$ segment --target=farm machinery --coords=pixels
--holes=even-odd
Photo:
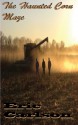
[[[24,60],[17,61],[15,64],[17,68],[18,67],[19,70],[20,68],[26,71],[29,71],[33,69],[33,65],[35,61],[35,60],[38,56],[38,53],[40,53],[40,47],[43,43],[48,42],[48,37],[47,37],[40,42],[38,44],[34,43],[28,43],[24,45]]]

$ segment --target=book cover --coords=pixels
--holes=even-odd
[[[1,62],[0,69],[1,75],[0,73],[1,81],[0,89],[1,91],[1,105],[0,103],[1,109],[1,125],[70,125],[68,124],[74,125],[78,125],[78,11],[78,1],[72,0],[66,1],[68,0],[8,0],[1,0],[0,3],[0,58]]]

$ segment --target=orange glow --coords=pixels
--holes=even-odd
[[[78,70],[78,64],[76,62],[76,64],[71,62],[67,60],[67,61],[64,62],[64,67],[65,71],[70,72],[77,72]]]

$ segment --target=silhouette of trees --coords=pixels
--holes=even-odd
[[[33,42],[37,44],[42,40],[38,38]]]
[[[11,36],[7,36],[9,37],[5,36],[0,30],[0,43],[1,53],[0,58],[3,60],[9,61],[7,60],[12,61],[10,60],[15,61],[17,58],[18,60],[18,56],[20,60],[21,56],[22,54],[23,56],[23,50],[24,52],[23,47],[24,49],[24,44],[30,43],[34,42],[29,38],[21,37],[22,38],[15,37],[13,40]]]
[[[14,48],[18,48],[19,46],[19,38],[17,37],[13,39],[12,45]]]
[[[18,55],[22,55],[24,52],[24,44],[31,43],[35,43],[37,44],[42,40],[38,38],[33,42],[30,38],[20,37],[22,38],[15,37],[13,40],[11,36],[8,36],[8,37],[4,35],[4,33],[0,31],[0,46],[2,54],[2,56],[0,56],[0,57],[6,59],[7,61],[9,57],[10,59],[10,57],[15,60],[15,59],[19,59],[17,58],[18,56],[21,57]],[[42,46],[40,48],[42,52],[43,55],[45,52],[49,52],[53,54],[59,54],[57,53],[63,54],[63,52],[67,53],[68,52],[72,52],[70,51],[74,52],[78,52],[78,45],[74,45],[70,47],[65,47],[65,43],[62,41],[61,40],[59,44],[56,40],[53,39],[52,42],[50,40],[48,43],[42,44]]]
[[[56,41],[54,39],[52,42],[51,48],[54,49],[56,48]]]
[[[64,42],[62,40],[60,44],[60,49],[63,50],[65,46]]]
[[[5,39],[3,38],[5,37],[3,33],[0,31],[0,45],[3,46],[4,44]]]
[[[12,38],[11,36],[6,37],[1,31],[0,34],[0,44],[2,49],[14,50],[13,49],[15,50],[16,48],[16,50],[20,48],[24,49],[23,48],[24,44],[31,43],[33,43],[33,41],[29,38],[22,37],[20,38],[17,37],[13,39]],[[65,46],[64,42],[62,41],[59,43],[58,43],[53,39],[52,43],[50,42],[46,43],[42,45],[42,48],[45,52],[45,50],[49,51],[47,50],[51,51],[58,50],[63,50]],[[34,43],[38,44],[41,40],[42,39],[37,38],[34,42]]]
[[[25,40],[25,44],[28,43],[32,43],[33,42],[30,38],[26,38]]]
[[[12,44],[12,37],[10,36],[9,35],[8,39],[7,43],[8,41],[8,43],[9,48]],[[6,40],[5,39],[5,41],[6,41]]]

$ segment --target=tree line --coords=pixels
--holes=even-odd
[[[42,40],[40,39],[39,38],[34,41],[33,41],[29,38],[22,37],[20,38],[17,37],[13,39],[12,38],[11,36],[7,36],[9,37],[5,36],[1,31],[0,34],[0,43],[2,51],[4,49],[10,49],[8,50],[12,49],[11,50],[13,49],[17,49],[22,48],[24,44],[31,43],[36,43],[36,44]],[[58,44],[55,40],[51,40],[53,41],[48,43],[49,44],[45,44],[41,47],[43,48],[50,49],[64,49],[65,46],[63,41],[62,41],[59,43]]]
[[[31,43],[33,43],[38,44],[41,40],[42,39],[38,38],[34,41],[31,40],[33,39],[23,37],[19,38],[18,37],[12,38],[12,36],[8,36],[4,35],[4,33],[0,31],[0,45],[1,51],[0,58],[3,60],[7,60],[14,61],[19,60],[23,58],[24,58],[24,44]],[[56,42],[56,40],[52,40],[52,41],[47,42],[49,43],[44,43],[41,47],[41,49],[43,53],[45,52],[49,52],[53,54],[59,53],[63,54],[63,51],[64,53],[73,51],[78,52],[78,45],[74,45],[71,47],[65,47],[65,43],[62,41],[59,42],[61,43]]]

